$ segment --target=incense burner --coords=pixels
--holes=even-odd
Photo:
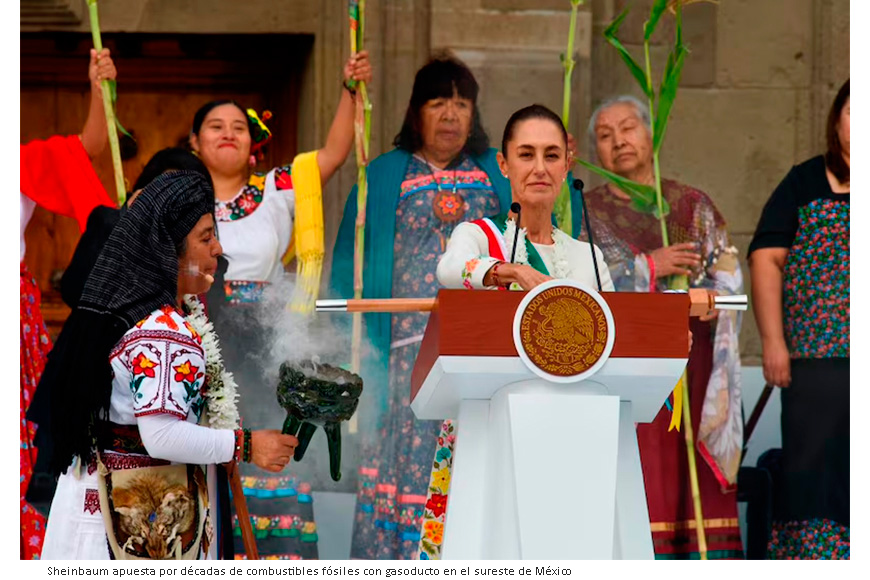
[[[295,461],[301,461],[317,427],[322,427],[327,437],[330,460],[330,476],[335,481],[340,481],[341,441],[340,422],[350,419],[356,410],[363,387],[363,380],[357,375],[334,366],[307,361],[295,363],[284,362],[280,368],[277,392],[278,403],[288,412],[282,432],[297,436],[299,444],[294,453]]]

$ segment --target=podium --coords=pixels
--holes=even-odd
[[[653,559],[654,555],[635,427],[636,423],[651,422],[679,380],[687,364],[690,299],[689,294],[591,293],[605,302],[612,317],[613,336],[611,350],[597,369],[580,381],[545,379],[520,356],[515,339],[515,315],[527,293],[521,292],[442,290],[437,296],[412,375],[411,407],[417,418],[431,420],[456,419],[457,431],[441,559],[524,559],[547,560],[574,559]]]

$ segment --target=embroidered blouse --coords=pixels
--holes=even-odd
[[[487,289],[482,283],[486,273],[498,260],[490,255],[488,236],[482,228],[475,223],[467,222],[457,226],[438,265],[437,272],[438,280],[447,288]],[[589,244],[572,238],[557,230],[556,234],[561,238],[560,243],[565,244],[565,277],[588,284],[593,288],[598,288]],[[555,245],[534,245],[551,276],[557,277],[555,272],[560,271],[556,264],[557,258]],[[603,291],[614,291],[610,273],[601,251],[594,247]],[[511,241],[505,241],[505,247],[509,247]]]
[[[274,282],[279,278],[283,270],[282,258],[291,244],[294,222],[295,195],[291,177],[291,165],[277,167],[266,173],[253,173],[246,184],[233,199],[225,202],[216,200],[216,215],[219,239],[229,263],[225,278],[228,283],[255,282],[262,283]]]

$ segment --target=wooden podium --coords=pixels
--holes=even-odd
[[[411,407],[418,419],[456,419],[457,435],[442,553],[442,559],[650,559],[654,558],[635,424],[652,421],[679,380],[687,364],[690,299],[689,294],[606,293],[599,295],[610,309],[615,335],[609,357],[593,375],[578,382],[560,383],[539,377],[520,357],[514,342],[514,318],[525,292],[442,290],[438,294],[412,375]]]

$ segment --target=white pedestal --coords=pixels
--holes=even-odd
[[[653,550],[631,405],[608,393],[605,386],[590,380],[574,385],[557,385],[537,378],[510,384],[498,390],[490,400],[463,400],[459,406],[456,446],[442,554],[442,559],[652,559]]]

